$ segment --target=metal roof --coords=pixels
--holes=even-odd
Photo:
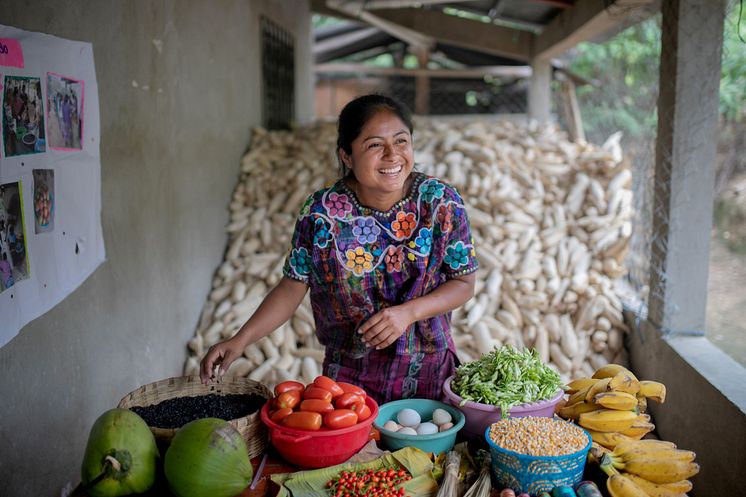
[[[317,13],[347,19],[344,23],[324,26],[314,30],[316,63],[325,63],[343,58],[373,56],[381,53],[401,51],[409,46],[426,45],[431,54],[464,66],[524,65],[535,56],[554,58],[569,47],[587,39],[595,40],[648,17],[659,10],[656,0],[488,0],[466,1],[424,0],[311,0],[312,10]]]

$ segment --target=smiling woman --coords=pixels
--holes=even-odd
[[[338,155],[344,171],[348,171],[344,179],[347,185],[352,187],[359,200],[365,205],[384,211],[403,198],[412,180],[410,175],[413,169],[412,126],[408,113],[395,101],[388,102],[377,96],[359,98],[352,102],[341,112],[339,123]],[[356,137],[352,141],[350,134],[343,131],[348,128],[356,129],[361,118],[372,112],[366,106],[373,107],[372,114],[368,116]],[[379,105],[382,101],[389,105]],[[378,104],[375,108],[370,104]]]
[[[310,195],[299,213],[283,278],[234,337],[213,346],[202,361],[201,374],[204,382],[208,382],[216,365],[222,371],[249,346],[290,318],[309,288],[318,341],[325,346],[324,374],[334,379],[363,387],[378,403],[409,397],[441,399],[444,380],[454,373],[458,363],[450,331],[450,312],[473,296],[475,275],[478,266],[465,207],[456,189],[435,178],[413,171],[412,124],[408,110],[397,101],[382,95],[366,95],[347,104],[339,116],[337,150],[342,176],[335,184]]]

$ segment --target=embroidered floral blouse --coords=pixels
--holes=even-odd
[[[381,309],[399,304],[428,293],[449,278],[474,272],[478,266],[466,212],[462,199],[454,188],[432,177],[414,172],[409,194],[385,213],[360,205],[356,196],[342,180],[309,196],[297,219],[291,250],[285,261],[284,275],[309,284],[311,302],[320,343],[344,355],[352,355],[359,345],[354,337],[359,326]],[[414,323],[395,343],[396,355],[410,355],[416,353],[455,350],[449,331],[450,313]]]

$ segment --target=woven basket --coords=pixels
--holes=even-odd
[[[194,397],[212,394],[222,395],[239,394],[255,394],[268,399],[272,397],[272,393],[265,385],[243,377],[223,377],[219,382],[206,385],[202,384],[199,376],[193,376],[175,377],[144,385],[133,391],[120,400],[118,407],[128,409],[135,406],[147,407],[167,400],[180,397]],[[268,444],[268,432],[266,426],[260,421],[260,409],[250,415],[228,421],[231,425],[238,430],[246,441],[249,457],[252,458],[262,453]],[[150,426],[151,430],[158,441],[168,443],[175,434],[178,429],[167,429]]]
[[[515,452],[496,445],[490,436],[490,425],[485,430],[484,436],[489,446],[492,464],[491,469],[493,477],[501,488],[511,488],[517,493],[527,493],[531,495],[537,495],[543,492],[550,492],[556,487],[564,485],[574,487],[582,480],[587,454],[592,444],[591,436],[583,430],[587,442],[583,449],[570,454],[558,456],[532,456]],[[554,422],[559,423],[566,423],[566,421],[555,418]]]

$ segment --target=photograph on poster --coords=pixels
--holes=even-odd
[[[50,148],[66,150],[81,150],[83,137],[83,112],[84,82],[50,72],[47,75],[47,105],[48,143]]]
[[[3,83],[3,107],[2,118],[4,153],[5,157],[46,152],[45,130],[41,82],[40,78],[14,76],[5,76]]]
[[[55,202],[54,187],[54,170],[50,169],[33,169],[34,212],[35,234],[50,232],[54,231]]]
[[[0,292],[4,291],[20,281],[29,278],[27,259],[26,234],[23,219],[21,196],[21,182],[16,182],[0,184]]]

